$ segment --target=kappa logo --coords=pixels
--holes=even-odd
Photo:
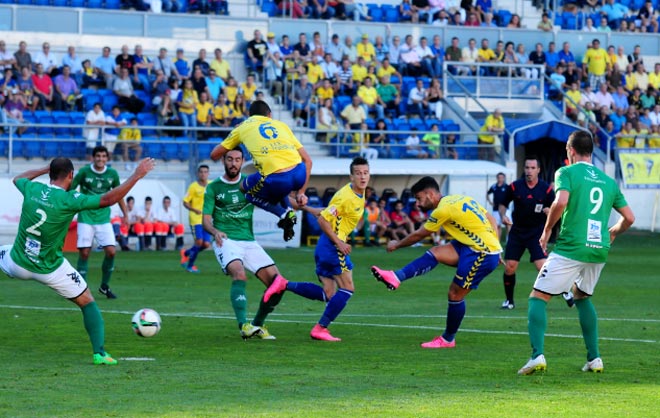
[[[245,295],[240,295],[236,297],[235,301],[247,301],[247,299]]]
[[[597,178],[597,173],[592,169],[588,169],[586,170],[589,175],[593,178]]]
[[[1,251],[0,252],[0,259],[1,261],[4,257],[7,251],[8,250],[3,250]]]
[[[44,201],[48,200],[51,191],[50,188],[45,189],[41,190],[41,200],[45,200]]]
[[[73,272],[66,275],[77,284],[80,284],[81,277],[80,276],[77,272]]]

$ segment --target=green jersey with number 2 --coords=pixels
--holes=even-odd
[[[117,171],[110,167],[106,166],[103,172],[98,172],[94,170],[92,164],[84,166],[80,169],[74,178],[71,187],[72,190],[80,185],[80,192],[86,195],[101,195],[120,185],[120,181]],[[109,223],[111,210],[108,206],[107,208],[98,209],[81,212],[78,217],[78,222],[86,224],[95,225]]]
[[[74,191],[67,192],[59,187],[31,181],[24,178],[16,180],[16,186],[24,197],[18,232],[11,253],[12,260],[18,265],[33,273],[46,274],[50,273],[57,269],[63,262],[62,249],[69,226],[75,214],[82,210],[95,209],[99,208],[101,195],[90,196]]]
[[[626,200],[615,181],[599,169],[588,163],[581,162],[560,168],[555,175],[555,187],[557,192],[564,190],[569,192],[569,200],[561,219],[561,228],[554,251],[558,254],[573,260],[592,263],[606,263],[610,244],[610,236],[608,230],[608,225],[612,208],[621,208],[627,206]]]
[[[253,227],[252,223],[254,206],[246,200],[245,196],[239,187],[245,176],[241,175],[240,179],[234,183],[229,183],[221,177],[207,185],[204,198],[203,214],[212,216],[213,222],[213,226],[227,235],[229,239],[240,241],[254,241]]]

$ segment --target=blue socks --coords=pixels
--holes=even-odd
[[[435,257],[430,251],[426,251],[422,256],[414,260],[407,265],[400,269],[395,271],[395,274],[400,281],[402,281],[421,275],[426,274],[438,265],[438,262]]]
[[[189,267],[195,266],[194,265],[194,264],[198,255],[201,250],[200,246],[193,245],[191,248],[185,251],[185,255],[189,257],[188,266]]]
[[[282,217],[286,212],[288,210],[278,203],[271,203],[261,198],[255,197],[248,193],[246,193],[245,196],[247,201],[258,207],[263,209],[266,211],[276,215],[278,218],[282,218]]]
[[[458,330],[465,315],[466,309],[465,300],[457,301],[453,301],[449,300],[448,303],[447,316],[446,323],[446,327],[445,331],[442,336],[445,340],[449,342],[453,341]]]
[[[353,294],[353,292],[345,289],[339,288],[337,292],[330,300],[326,306],[326,308],[319,322],[320,325],[326,328],[333,322],[345,307],[348,301]]]
[[[326,301],[326,296],[324,291],[322,287],[316,284],[307,282],[288,282],[286,289],[298,295],[306,298],[311,300]]]

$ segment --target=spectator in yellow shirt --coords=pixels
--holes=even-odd
[[[481,145],[493,145],[486,147],[479,147],[478,153],[481,160],[494,161],[497,146],[501,146],[500,140],[499,136],[493,135],[482,134],[478,136],[478,143]],[[492,114],[488,115],[481,129],[482,132],[488,132],[494,134],[502,134],[505,130],[505,123],[500,109],[496,108]]]
[[[214,52],[215,58],[211,63],[210,66],[211,69],[215,70],[217,76],[221,78],[226,84],[231,76],[230,67],[228,61],[224,60],[222,56],[222,51],[220,48],[216,48]]]
[[[227,84],[224,89],[225,96],[227,101],[231,104],[235,102],[239,92],[237,82],[233,77],[229,77],[228,83]]]
[[[357,94],[361,98],[363,106],[365,110],[365,115],[375,111],[377,119],[384,119],[384,104],[380,98],[377,92],[376,88],[373,87],[373,83],[371,78],[365,78],[364,85],[359,88]]]
[[[322,82],[320,87],[317,88],[316,93],[320,103],[325,103],[325,99],[334,99],[334,89],[329,78],[324,78]]]
[[[213,116],[212,123],[219,127],[229,127],[233,118],[233,112],[227,103],[225,95],[222,93],[220,93],[217,101],[213,109]]]
[[[197,125],[203,127],[210,127],[211,125],[213,110],[213,105],[208,100],[208,95],[206,92],[202,92],[199,98],[199,102],[196,107],[197,115]],[[198,134],[198,139],[204,139],[210,137],[210,132],[206,131],[199,131]]]
[[[388,76],[391,82],[391,76],[399,77],[397,83],[391,83],[394,84],[398,84],[401,82],[402,78],[401,74],[390,64],[389,58],[386,57],[382,62],[380,67],[378,69],[376,74],[379,81],[384,76]]]
[[[652,125],[650,135],[648,139],[648,146],[651,148],[660,148],[660,126],[656,125]]]
[[[633,127],[632,122],[626,122],[624,126],[620,132],[615,137],[616,141],[616,145],[618,149],[627,148],[633,148],[635,145],[635,139],[636,133]]]
[[[477,54],[477,62],[489,63],[495,61],[496,56],[493,50],[489,48],[489,43],[488,39],[483,38],[481,44],[481,48],[478,49]],[[492,75],[493,73],[494,67],[480,67],[480,73],[483,75]]]
[[[656,90],[660,89],[660,63],[656,63],[654,67],[654,72],[648,75],[648,84],[652,86]]]
[[[352,65],[351,69],[352,71],[352,80],[360,83],[367,77],[368,71],[365,61],[364,57],[359,57],[357,63]]]
[[[582,99],[582,96],[578,86],[577,82],[573,82],[569,91],[564,94],[568,98],[564,99],[565,103],[566,114],[573,120],[576,121],[577,119],[578,110],[576,105],[580,103]],[[570,98],[571,100],[567,99]]]
[[[307,72],[308,82],[315,88],[319,87],[325,75],[321,66],[318,62],[320,57],[317,55],[312,55],[311,61],[307,65]]]
[[[257,89],[257,86],[255,82],[255,78],[254,74],[248,74],[245,82],[240,84],[240,91],[248,107],[251,102],[255,100],[255,93]]]
[[[589,84],[595,91],[599,89],[601,83],[606,83],[605,76],[610,64],[609,56],[606,50],[600,47],[600,41],[597,39],[593,39],[591,48],[588,49],[584,56],[582,61],[584,65],[582,68],[587,70],[589,79]]]
[[[368,63],[372,62],[375,58],[375,49],[372,43],[369,42],[369,38],[368,34],[364,33],[361,38],[361,42],[357,44],[356,48],[358,57],[362,57]]]
[[[179,116],[184,127],[197,127],[195,112],[196,114],[196,107],[199,102],[197,92],[195,91],[191,79],[184,80],[183,89],[179,95],[179,99],[177,102],[179,109]],[[195,132],[186,129],[183,132],[184,137],[190,134],[195,137]]]
[[[138,127],[138,123],[137,118],[132,118],[129,126],[122,129],[118,137],[122,152],[122,159],[127,165],[127,169],[130,169],[129,162],[130,161],[136,162],[140,160],[142,152],[142,148],[140,144],[141,138],[141,131]],[[129,159],[129,151],[134,151],[133,160]]]

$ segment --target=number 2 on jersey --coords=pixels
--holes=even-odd
[[[469,211],[473,213],[483,222],[485,222],[485,220],[483,216],[478,210],[476,201],[472,200],[470,202],[466,202],[463,204],[462,211],[465,212]]]
[[[603,192],[601,188],[597,187],[593,187],[590,192],[590,201],[594,206],[590,212],[590,214],[594,214],[598,212],[600,209],[603,203]]]
[[[31,226],[27,228],[26,229],[27,232],[35,236],[41,236],[41,231],[38,230],[39,227],[46,222],[47,218],[47,215],[45,211],[39,208],[40,209],[36,209],[36,213],[40,216],[40,220],[38,222]]]

